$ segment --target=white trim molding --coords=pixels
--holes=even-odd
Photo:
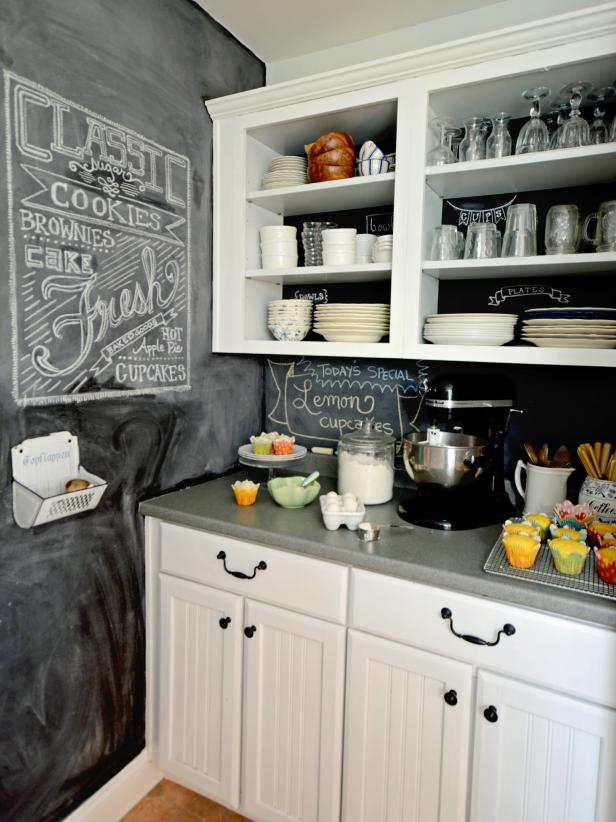
[[[582,31],[584,38],[614,38],[616,47],[616,1],[601,5],[470,37],[356,65],[206,101],[207,109],[212,117],[218,119],[270,109],[278,106],[313,100],[317,97],[338,94],[446,69],[458,68],[476,62],[520,54],[530,50],[546,49],[578,41]]]
[[[134,806],[163,778],[163,774],[152,761],[146,748],[121,771],[67,817],[64,822],[118,822]]]

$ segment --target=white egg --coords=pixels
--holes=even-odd
[[[332,501],[327,504],[326,508],[326,512],[331,513],[340,513],[342,509],[340,504],[336,501]]]
[[[352,499],[350,500],[354,500],[356,499],[355,495],[350,492],[345,492],[343,496],[343,499],[345,500]]]
[[[331,491],[326,495],[326,499],[329,501],[335,500],[336,502],[338,499],[338,495],[335,491]]]
[[[346,512],[355,512],[357,509],[357,505],[355,499],[351,498],[352,499],[345,499],[343,505],[343,510]]]

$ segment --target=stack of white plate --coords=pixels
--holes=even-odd
[[[554,308],[532,309],[525,311],[523,322],[522,339],[539,347],[591,348],[596,349],[606,348],[611,349],[616,348],[616,309],[593,307],[569,308]]]
[[[271,161],[269,169],[264,175],[262,179],[262,189],[268,189],[291,186],[302,185],[308,183],[307,174],[307,159],[304,157],[288,156],[283,156],[275,158]]]
[[[517,314],[474,313],[428,314],[424,327],[424,338],[433,344],[448,345],[468,345],[487,346],[502,345],[514,339],[514,330],[517,319]]]
[[[389,331],[390,306],[386,304],[332,304],[315,305],[314,331],[322,336],[329,342],[379,342]]]
[[[281,299],[268,303],[268,328],[275,338],[282,341],[299,341],[304,339],[311,327],[313,303],[308,299]]]

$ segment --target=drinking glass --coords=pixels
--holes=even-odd
[[[463,234],[452,225],[441,225],[433,228],[429,257],[430,260],[447,260],[460,259],[464,244]]]
[[[536,237],[537,217],[535,204],[519,203],[510,206],[508,210],[505,232],[503,239],[501,257],[536,256]]]
[[[459,162],[485,159],[486,155],[486,118],[479,116],[469,118],[464,121],[465,134],[459,146]]]
[[[589,145],[590,141],[590,129],[586,120],[581,116],[580,109],[584,93],[591,87],[590,83],[582,81],[576,81],[561,89],[561,94],[567,94],[570,98],[571,111],[568,118],[563,124],[558,137],[558,148],[569,148]]]
[[[553,105],[558,107],[558,113],[556,123],[556,128],[551,133],[549,145],[549,149],[552,150],[559,148],[559,140],[562,127],[568,116],[570,109],[570,105],[568,101],[562,99],[554,102]]]
[[[598,212],[588,215],[584,221],[583,232],[583,236],[586,242],[596,246],[596,251],[601,252],[616,251],[616,200],[601,202]],[[590,236],[588,232],[588,226],[594,218],[597,222],[597,224],[594,236]]]
[[[615,116],[612,122],[612,123],[610,131],[610,141],[616,141],[616,116]]]
[[[451,143],[454,136],[458,136],[461,132],[452,119],[447,117],[441,117],[432,119],[429,126],[439,135],[439,144],[430,150],[427,155],[427,164],[440,166],[456,162],[456,157],[452,149]]]
[[[496,258],[500,255],[501,234],[493,223],[476,223],[469,226],[467,231],[464,255],[464,259]]]
[[[550,90],[546,87],[539,87],[524,91],[522,95],[525,100],[532,100],[532,105],[530,111],[530,118],[522,127],[517,139],[515,153],[518,154],[523,154],[547,150],[549,145],[549,133],[546,125],[540,118],[540,101],[550,94]]]
[[[601,144],[609,141],[609,128],[605,120],[605,101],[613,96],[616,92],[615,86],[607,86],[592,91],[588,95],[589,100],[596,103],[594,110],[594,120],[590,127],[590,144]]]
[[[486,157],[490,159],[510,156],[512,149],[512,140],[507,126],[512,116],[504,112],[500,112],[492,117],[492,131],[486,142]]]
[[[547,213],[545,229],[545,240],[546,254],[572,254],[576,252],[580,241],[581,227],[580,213],[578,207],[572,204],[559,204],[551,207]]]

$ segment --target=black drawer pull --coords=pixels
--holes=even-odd
[[[483,713],[486,720],[491,723],[494,723],[498,721],[498,715],[496,707],[491,705],[485,709]]]
[[[226,618],[222,618],[218,621],[220,626],[223,630],[227,628],[231,622],[231,618],[229,617],[224,617]]]
[[[224,570],[229,574],[239,579],[243,579],[247,580],[254,579],[258,570],[266,570],[267,566],[266,561],[260,561],[254,568],[252,575],[248,575],[242,572],[229,570],[226,565],[226,553],[222,549],[217,555],[217,559],[223,561]]]
[[[252,625],[254,626],[249,626],[245,627],[244,632],[245,636],[250,639],[251,638],[252,638],[257,629],[256,626]]]
[[[453,706],[457,705],[458,701],[457,693],[454,689],[447,691],[444,695],[444,700],[449,706]]]
[[[513,625],[508,623],[504,625],[502,629],[498,631],[495,641],[489,641],[473,635],[458,633],[453,626],[452,611],[448,608],[442,608],[441,613],[441,617],[450,622],[450,630],[455,636],[473,644],[492,647],[499,643],[501,634],[508,636],[512,636],[517,632]]]

